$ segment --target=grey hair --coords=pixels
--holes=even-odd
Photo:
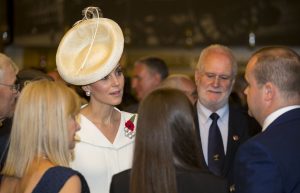
[[[232,51],[229,47],[223,45],[217,44],[213,44],[203,49],[199,57],[198,64],[197,62],[196,69],[202,71],[204,66],[203,61],[208,54],[211,53],[219,53],[226,54],[229,58],[231,62],[232,68],[233,77],[234,76],[236,76],[238,71],[238,67],[236,59]]]
[[[6,55],[2,53],[0,53],[0,80],[2,80],[4,71],[4,68],[8,66],[11,66],[16,74],[18,73],[19,69],[18,67],[11,58]]]

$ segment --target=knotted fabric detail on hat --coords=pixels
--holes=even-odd
[[[84,16],[83,20],[96,18],[100,18],[100,14],[102,18],[102,13],[101,13],[99,8],[97,7],[88,7],[83,10],[83,16]],[[78,73],[83,69],[86,64],[92,48],[94,44],[96,35],[98,31],[99,21],[100,20],[97,20],[95,30],[92,37],[92,40],[85,57],[84,60],[81,65],[77,72]],[[75,25],[76,25],[79,23],[77,22]]]

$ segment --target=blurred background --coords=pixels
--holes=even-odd
[[[101,8],[104,16],[115,20],[122,28],[125,38],[125,46],[122,64],[127,67],[129,75],[133,62],[139,57],[152,55],[161,57],[165,60],[170,68],[171,72],[192,74],[193,66],[197,60],[202,48],[213,43],[218,43],[226,45],[233,49],[242,71],[248,59],[252,52],[262,46],[269,45],[284,45],[292,47],[299,53],[300,41],[300,0],[294,0],[185,0],[55,0],[0,0],[0,51],[9,54],[22,68],[31,67],[41,68],[47,71],[55,69],[55,53],[59,42],[63,35],[74,23],[82,18],[81,11],[88,6],[97,6]]]

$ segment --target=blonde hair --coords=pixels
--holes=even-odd
[[[68,130],[67,131],[69,116],[74,116],[80,111],[80,100],[76,92],[62,83],[46,80],[40,80],[29,83],[25,86],[20,95],[16,106],[12,128],[8,153],[6,162],[2,174],[7,176],[22,177],[29,169],[34,159],[40,156],[45,156],[55,165],[68,166],[71,158],[69,149]]]

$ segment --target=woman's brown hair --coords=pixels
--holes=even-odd
[[[157,89],[151,93],[142,101],[138,111],[139,117],[137,123],[137,129],[133,165],[131,173],[130,192],[133,193],[177,193],[176,182],[176,175],[175,168],[179,167],[187,169],[200,169],[200,160],[198,152],[193,115],[193,108],[188,98],[181,91],[174,89]]]

